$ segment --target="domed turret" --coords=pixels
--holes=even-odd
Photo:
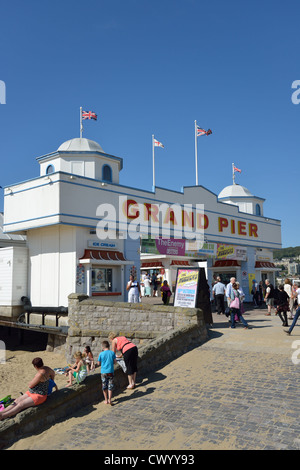
[[[222,190],[218,196],[218,199],[230,198],[235,197],[253,197],[253,194],[246,188],[238,184],[233,184],[228,186],[227,186]]]
[[[218,196],[218,201],[226,203],[236,205],[238,206],[240,211],[260,216],[263,215],[263,205],[264,199],[255,196],[246,188],[238,184],[234,184],[227,186],[220,192]]]
[[[61,144],[57,150],[60,151],[73,151],[71,152],[77,151],[81,152],[85,151],[92,152],[100,152],[104,153],[102,148],[97,142],[84,138],[73,138]]]
[[[105,183],[110,183],[119,184],[119,172],[122,170],[123,162],[122,158],[116,157],[105,153],[100,145],[95,141],[80,137],[71,139],[62,143],[55,152],[37,158],[40,164],[40,176],[47,175],[58,171],[84,177],[95,179]]]

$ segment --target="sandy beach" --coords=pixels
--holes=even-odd
[[[37,335],[32,332],[24,331],[24,337],[23,344],[20,344],[19,336],[16,330],[12,330],[10,335],[7,328],[0,328],[0,339],[5,342],[6,350],[6,362],[0,365],[0,400],[9,394],[13,398],[17,398],[21,393],[25,393],[28,389],[28,384],[32,379],[36,372],[32,364],[32,360],[36,357],[41,357],[46,365],[53,368],[63,367],[67,365],[64,353],[56,353],[45,351],[45,339],[43,334]],[[56,383],[59,388],[65,387],[67,381],[66,377],[63,375],[56,374]]]

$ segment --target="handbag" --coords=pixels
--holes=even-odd
[[[231,302],[230,307],[231,308],[239,309],[240,307],[240,302],[238,297],[234,297],[236,298]]]

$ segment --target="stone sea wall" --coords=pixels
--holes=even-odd
[[[69,297],[68,312],[68,323],[69,327],[66,347],[67,361],[70,362],[73,356],[76,351],[82,351],[86,345],[90,346],[95,358],[97,358],[102,349],[101,346],[102,341],[107,339],[110,332],[115,332],[119,335],[124,335],[139,347],[148,343],[166,333],[182,328],[192,326],[197,326],[206,334],[205,322],[202,310],[198,309],[172,307],[163,305],[146,305],[141,303],[133,304],[122,302],[117,302],[105,301],[92,298],[79,294],[71,294]]]

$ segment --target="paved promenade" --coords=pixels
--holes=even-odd
[[[278,316],[265,317],[266,309],[250,311],[244,315],[252,329],[246,330],[239,324],[236,329],[229,329],[228,318],[213,313],[214,324],[209,333],[209,341],[141,380],[135,390],[125,391],[115,397],[113,407],[101,403],[89,406],[75,416],[54,426],[37,437],[21,440],[11,448],[51,449],[144,450],[180,450],[184,451],[207,449],[300,449],[300,365],[292,363],[293,342],[298,340],[299,358],[300,360],[300,325],[295,327],[292,336],[285,335]]]

